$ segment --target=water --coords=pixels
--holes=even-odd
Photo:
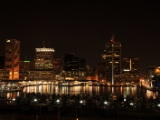
[[[24,87],[23,92],[24,93],[33,93],[50,94],[60,94],[60,95],[64,94],[68,94],[73,95],[82,94],[97,95],[108,96],[114,93],[115,94],[123,96],[125,99],[127,96],[134,97],[144,97],[148,99],[152,98],[155,99],[159,97],[160,97],[160,92],[156,91],[152,91],[141,89],[141,88],[136,86],[134,87],[115,87],[97,86],[91,86],[87,85],[83,86],[79,85],[80,86],[60,86],[53,84],[47,84],[49,85],[44,85],[32,86]],[[18,97],[19,97],[22,92],[6,92],[8,93],[1,92],[0,96],[3,97],[7,97],[7,99],[12,99]]]

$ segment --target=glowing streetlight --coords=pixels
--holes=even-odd
[[[83,100],[80,100],[80,103],[83,104]]]
[[[104,104],[107,105],[109,103],[106,101],[104,101]]]
[[[11,100],[15,101],[17,99],[14,98]]]

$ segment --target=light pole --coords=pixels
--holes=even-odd
[[[58,105],[58,120],[60,120],[60,109],[59,111],[60,100],[58,98],[56,101]]]

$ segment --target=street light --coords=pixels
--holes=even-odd
[[[60,100],[58,98],[56,102],[59,104],[60,102]]]
[[[14,98],[11,100],[15,101],[17,99]]]
[[[83,100],[80,100],[80,103],[83,104]]]
[[[135,105],[131,102],[130,105],[131,106]]]
[[[60,100],[58,98],[56,101],[58,105],[58,120],[60,120],[60,113],[59,106]]]
[[[107,105],[109,103],[106,101],[104,101],[104,104]]]

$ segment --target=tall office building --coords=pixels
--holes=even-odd
[[[121,43],[119,42],[115,42],[113,38],[112,37],[111,41],[106,43],[106,80],[107,82],[113,84],[111,85],[116,85],[120,84],[121,80]]]
[[[69,80],[74,80],[76,76],[77,78],[79,76],[78,72],[79,74],[78,70],[79,72],[79,58],[73,54],[65,54],[64,59],[64,65],[63,70],[65,71],[64,75],[64,79]]]
[[[54,49],[52,48],[47,48],[43,47],[45,48],[35,48],[36,52],[35,61],[35,70],[54,70],[54,64],[53,66],[54,61],[53,57]]]
[[[82,80],[86,79],[87,74],[86,63],[85,59],[83,58],[79,60],[79,58],[73,54],[65,54],[64,59],[63,74],[63,78],[66,80]]]
[[[20,41],[19,41],[15,39],[6,39],[5,42],[5,63],[4,67],[5,69],[10,71],[10,74],[9,79],[11,80],[15,79],[19,79],[19,69],[20,53]]]

